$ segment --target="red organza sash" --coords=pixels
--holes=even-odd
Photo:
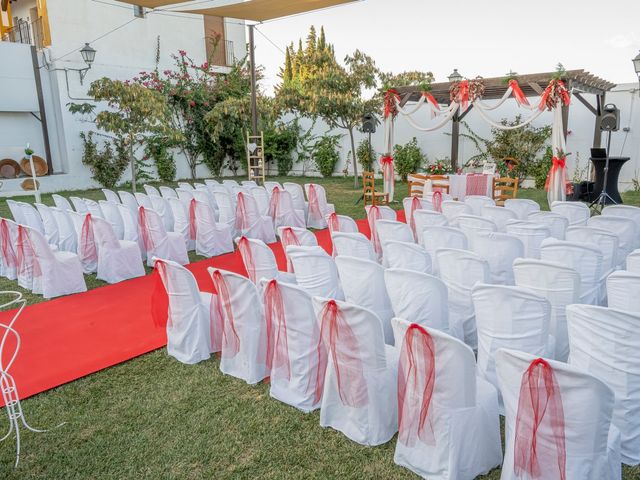
[[[410,226],[414,235],[414,237],[417,241],[417,234],[415,221],[414,216],[415,211],[421,209],[422,209],[422,205],[421,201],[418,197],[414,196],[412,199],[410,214]]]
[[[516,80],[511,78],[507,84],[512,88],[512,93],[518,105],[529,105],[529,101]]]
[[[291,369],[288,348],[288,344],[287,329],[284,304],[281,291],[277,281],[273,279],[268,284],[265,290],[264,297],[265,316],[267,333],[266,365],[272,379],[284,375],[285,380],[290,380],[291,374]]]
[[[238,242],[238,249],[241,255],[248,277],[252,282],[256,283],[257,280],[256,275],[256,270],[255,263],[253,257],[252,250],[250,242],[248,238],[244,236],[241,236]]]
[[[516,420],[515,442],[514,449],[514,468],[516,475],[532,479],[544,480],[553,478],[566,479],[566,460],[564,415],[561,392],[552,368],[545,360],[538,358],[532,362],[522,377]],[[555,448],[538,448],[538,431],[542,431],[548,435],[552,435]]]
[[[197,235],[197,230],[196,207],[196,200],[192,199],[190,202],[189,211],[189,237],[191,240],[195,240]]]
[[[168,293],[169,283],[167,272],[167,267],[165,262],[161,260],[156,260],[154,264],[154,288],[152,293],[151,302],[152,316],[154,325],[159,328],[165,328],[172,325],[171,318],[169,297]]]
[[[286,247],[293,245],[294,246],[300,246],[300,242],[297,236],[291,227],[285,227],[282,231],[282,236],[281,241],[282,245],[286,253]],[[293,272],[293,266],[288,256],[287,257],[287,268],[288,272]]]
[[[435,211],[441,213],[442,211],[442,200],[443,202],[442,192],[438,191],[434,191],[433,193],[432,191],[432,203]]]
[[[548,192],[552,185],[554,177],[557,175],[561,175],[561,184],[566,194],[567,192],[567,187],[569,184],[566,167],[566,157],[560,158],[560,159],[554,156],[552,159],[552,167],[549,172],[545,184],[545,190]]]
[[[16,268],[18,264],[15,251],[11,237],[8,223],[5,218],[0,221],[0,231],[2,246],[2,254],[3,264],[7,267],[12,268]]]
[[[379,256],[382,252],[381,244],[380,242],[376,226],[377,220],[381,219],[382,215],[379,207],[374,205],[375,206],[371,206],[368,212],[367,217],[371,233],[371,240],[373,244],[374,250]]]
[[[313,220],[318,220],[322,218],[322,212],[320,206],[315,184],[309,184],[308,191],[308,202],[309,218]]]
[[[237,355],[240,349],[240,340],[235,325],[233,312],[231,304],[231,298],[229,288],[222,274],[219,270],[215,270],[212,275],[214,285],[218,294],[219,315],[223,320],[222,337],[221,348],[223,358],[231,358]]]
[[[399,362],[398,385],[399,442],[408,447],[414,447],[418,439],[423,443],[429,445],[435,445],[435,438],[432,421],[429,417],[432,407],[431,403],[435,384],[435,346],[431,335],[420,325],[413,323],[407,329],[401,349]]]
[[[149,228],[147,216],[146,211],[144,207],[139,207],[139,226],[142,236],[144,249],[148,252],[155,250],[155,243],[152,236]]]
[[[340,231],[340,227],[338,215],[334,212],[333,212],[329,215],[328,220],[328,226],[330,233],[338,232]]]
[[[86,214],[82,225],[81,232],[79,250],[80,261],[84,265],[94,263],[96,262],[98,257],[96,244],[93,230],[91,214]]]
[[[272,193],[269,204],[269,208],[268,213],[271,218],[275,221],[279,215],[280,209],[280,189],[276,186],[272,191]]]
[[[29,281],[41,277],[42,273],[41,267],[34,248],[29,234],[26,228],[22,225],[18,225],[17,259],[18,261],[18,274]]]
[[[248,216],[245,197],[243,192],[239,192],[237,196],[236,216],[235,221],[235,226],[236,230],[243,231],[247,230],[251,227]]]
[[[320,325],[320,340],[317,347],[318,359],[318,369],[316,379],[314,402],[319,402],[322,396],[328,359],[328,355],[331,355],[337,382],[339,397],[344,405],[356,408],[366,406],[369,402],[367,385],[364,375],[364,370],[359,351],[360,349],[358,340],[351,328],[345,320],[335,300],[329,300],[321,312]]]

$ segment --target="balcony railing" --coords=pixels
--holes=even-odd
[[[230,40],[225,40],[225,54],[226,66],[232,66],[236,61],[236,59],[234,51],[234,42]]]
[[[24,21],[18,22],[13,28],[9,30],[3,35],[2,40],[14,43],[18,43],[34,45],[36,48],[40,49],[44,48],[44,40],[42,19],[41,17],[31,23]]]

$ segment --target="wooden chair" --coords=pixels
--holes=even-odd
[[[423,194],[425,183],[428,177],[424,174],[412,173],[414,174],[409,174],[407,178],[408,182],[408,196],[422,196]]]
[[[496,203],[496,205],[503,206],[506,199],[511,199],[516,198],[518,189],[518,179],[516,178],[505,177],[497,178],[494,177],[492,186],[493,198]]]
[[[375,190],[375,180],[374,173],[365,171],[363,174],[363,197],[365,207],[370,200],[371,205],[385,204],[386,206],[389,202],[389,193],[377,192]]]
[[[427,179],[431,180],[433,190],[439,189],[443,193],[449,194],[449,179],[448,175],[428,175]]]

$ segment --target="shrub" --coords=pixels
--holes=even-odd
[[[97,143],[93,138],[93,131],[86,134],[83,131],[80,135],[82,140],[84,149],[82,160],[83,164],[88,166],[92,174],[92,178],[106,188],[114,188],[129,164],[129,158],[128,147],[124,139],[117,139],[113,141],[113,146],[110,141],[105,141],[102,149],[100,149]]]
[[[335,167],[339,160],[339,154],[337,148],[340,137],[339,135],[326,135],[316,142],[314,149],[314,160],[317,168],[323,177],[331,177],[334,171]]]
[[[174,158],[169,151],[170,147],[168,140],[160,136],[155,136],[147,139],[145,147],[144,160],[151,159],[155,162],[158,177],[163,181],[170,182],[175,180],[176,172],[176,166]]]
[[[264,132],[265,156],[265,160],[268,164],[276,160],[277,164],[278,175],[285,176],[292,170],[293,164],[293,159],[292,154],[296,149],[298,145],[298,126],[296,121],[292,124],[278,124],[275,127]]]
[[[357,159],[361,167],[364,171],[370,171],[374,168],[376,156],[376,152],[370,147],[369,139],[363,139],[358,145],[356,152]]]
[[[534,178],[535,182],[535,188],[539,189],[544,188],[546,182],[547,176],[549,172],[552,167],[552,161],[553,153],[551,147],[547,147],[544,154],[540,160],[530,165],[529,174]]]
[[[408,174],[416,172],[421,166],[425,158],[422,152],[418,146],[416,136],[411,141],[404,145],[394,145],[394,158],[395,170],[402,180],[406,181]]]

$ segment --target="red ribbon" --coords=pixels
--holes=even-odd
[[[460,104],[463,111],[467,109],[469,102],[469,80],[462,80],[459,84],[459,89],[458,94],[456,98],[456,102]]]
[[[435,346],[431,335],[420,325],[412,323],[406,331],[400,354],[398,378],[398,400],[399,442],[408,447],[413,447],[418,439],[429,445],[435,444],[433,425],[429,422],[430,428],[426,430],[435,383]],[[419,407],[414,402],[419,399]]]
[[[255,284],[257,280],[256,275],[256,269],[252,253],[251,245],[249,239],[245,236],[241,236],[238,242],[238,248],[249,279]]]
[[[197,235],[197,230],[196,207],[196,200],[192,199],[190,202],[189,211],[189,237],[191,240],[195,240]]]
[[[18,271],[21,276],[26,276],[31,273],[31,279],[40,277],[42,273],[41,267],[39,262],[29,234],[26,228],[22,225],[18,225],[17,257],[18,265]]]
[[[245,200],[243,191],[237,194],[237,202],[236,211],[235,226],[236,230],[244,231],[250,227],[249,222]]]
[[[414,235],[414,237],[417,241],[417,235],[414,214],[416,210],[422,209],[422,203],[420,199],[416,196],[413,196],[412,199],[410,214],[410,226]]]
[[[145,208],[141,206],[139,209],[139,226],[142,236],[144,249],[148,252],[153,251],[155,247],[155,243],[153,239],[149,230]]]
[[[154,264],[154,287],[151,298],[152,316],[154,325],[159,328],[166,328],[167,325],[171,325],[170,303],[168,293],[169,288],[168,283],[167,268],[164,261],[157,259]]]
[[[322,213],[320,208],[318,195],[314,184],[309,184],[308,189],[308,205],[309,215],[310,219],[314,219],[317,220],[322,218]]]
[[[441,191],[435,191],[433,192],[432,193],[432,203],[435,211],[441,213],[442,211],[442,203],[443,199]]]
[[[508,83],[512,90],[512,93],[516,101],[520,105],[529,105],[529,101],[516,80],[511,78]]]
[[[2,246],[2,256],[4,265],[8,267],[15,268],[18,264],[15,251],[11,237],[9,228],[7,220],[3,218],[0,222],[0,231]]]
[[[369,208],[367,216],[368,222],[370,229],[370,237],[374,247],[374,251],[378,254],[382,253],[381,245],[380,242],[376,227],[377,220],[381,219],[382,215],[378,206],[374,205]]]
[[[328,227],[331,233],[340,231],[339,219],[336,213],[334,212],[333,212],[329,215],[328,220]]]
[[[240,339],[236,330],[231,302],[230,292],[227,284],[220,270],[215,270],[212,274],[212,279],[218,295],[218,300],[219,316],[223,319],[222,336],[222,356],[225,358],[232,358],[240,351]]]
[[[286,227],[282,229],[282,233],[281,242],[283,247],[286,253],[286,247],[292,245],[296,246],[300,246],[300,242],[297,236],[291,227]],[[293,272],[293,266],[288,256],[287,257],[287,268],[288,272]]]
[[[560,389],[552,368],[544,359],[538,358],[532,362],[522,377],[516,420],[515,442],[514,449],[514,470],[517,476],[525,476],[531,479],[539,479],[558,478],[562,480],[566,480],[566,453],[565,442],[564,413]],[[555,452],[551,449],[537,449],[537,435],[541,429],[547,434],[551,434],[556,445]],[[543,423],[547,426],[542,427]]]
[[[397,107],[396,102],[400,102],[400,97],[397,91],[393,89],[389,89],[386,93],[384,99],[384,117],[386,120],[391,114],[394,119],[397,114]]]
[[[272,379],[281,371],[281,367],[286,367],[286,380],[290,380],[291,374],[291,369],[288,348],[287,328],[284,303],[278,281],[274,279],[267,284],[264,295],[265,316],[267,333],[266,365]]]
[[[561,175],[561,181],[563,186],[565,190],[565,194],[567,193],[569,184],[566,168],[566,157],[560,158],[560,159],[554,156],[552,159],[552,166],[548,174],[545,184],[545,190],[548,192],[553,182],[553,178],[557,175]]]
[[[422,94],[430,104],[431,104],[438,110],[440,110],[440,107],[437,101],[433,95],[429,92],[422,92]]]
[[[275,186],[272,192],[269,204],[269,208],[268,213],[271,218],[275,221],[279,215],[280,205],[280,191],[279,187]]]
[[[339,396],[343,404],[355,408],[359,408],[369,404],[367,385],[364,375],[363,366],[360,356],[358,339],[349,325],[345,320],[335,300],[329,300],[320,313],[320,340],[317,347],[318,359],[318,367],[316,379],[314,403],[321,401],[329,353],[331,355],[336,376]]]
[[[81,263],[85,264],[97,261],[97,250],[92,225],[92,218],[91,214],[86,214],[82,226],[80,240],[79,254]]]
[[[393,179],[394,173],[394,166],[393,157],[389,155],[385,155],[381,157],[380,162],[383,174],[384,181],[387,182]]]
[[[558,96],[562,104],[566,106],[570,104],[570,95],[564,84],[563,80],[551,80],[548,85],[545,89],[542,95],[538,108],[541,110],[543,110],[548,107],[549,96],[553,93]],[[557,101],[555,101],[553,106],[557,106]]]

